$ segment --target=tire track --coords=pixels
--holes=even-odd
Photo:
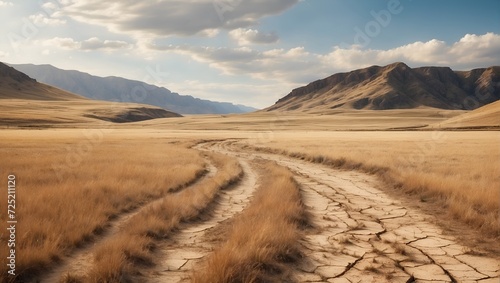
[[[146,210],[162,202],[165,196],[163,196],[142,205],[131,211],[120,214],[113,220],[108,223],[109,226],[100,235],[95,237],[92,241],[77,249],[54,268],[44,275],[40,276],[36,279],[35,279],[30,282],[50,283],[59,282],[64,279],[66,274],[71,274],[75,276],[85,276],[88,270],[92,268],[94,259],[93,258],[93,253],[98,244],[113,237],[125,226],[130,219],[141,212]],[[205,159],[206,169],[202,175],[198,176],[192,181],[184,186],[180,186],[171,190],[167,195],[177,193],[188,187],[214,176],[217,172],[217,168],[212,164],[210,160]]]
[[[195,265],[213,250],[213,243],[207,240],[206,232],[223,222],[231,218],[242,211],[246,207],[250,200],[256,187],[257,180],[257,176],[247,161],[239,159],[239,163],[243,170],[243,176],[240,182],[234,186],[220,191],[212,206],[212,210],[208,219],[183,224],[179,229],[179,232],[172,236],[164,246],[159,248],[159,257],[163,259],[159,263],[153,272],[147,276],[149,278],[148,282],[189,282],[189,277]],[[202,147],[197,149],[204,150]]]
[[[257,152],[243,152],[232,140],[223,142],[205,143],[199,146],[211,150],[234,155],[247,160],[258,158],[272,160],[294,172],[296,181],[301,185],[304,202],[309,208],[316,228],[310,231],[301,242],[306,257],[297,269],[296,278],[298,282],[482,282],[487,283],[500,282],[500,267],[498,259],[478,256],[467,247],[461,245],[452,237],[443,234],[442,230],[432,223],[433,217],[404,206],[401,202],[388,196],[376,188],[381,185],[375,177],[355,171],[343,171],[282,156]]]

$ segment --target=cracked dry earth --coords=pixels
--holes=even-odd
[[[405,206],[399,201],[392,198],[377,188],[380,184],[375,177],[360,172],[336,170],[325,166],[309,163],[279,155],[241,151],[232,141],[201,143],[200,148],[235,156],[241,160],[249,162],[256,157],[274,161],[292,171],[301,188],[303,200],[312,216],[314,228],[307,232],[301,243],[305,259],[297,265],[295,277],[297,282],[467,282],[496,283],[500,282],[500,268],[498,259],[475,255],[471,248],[459,244],[453,237],[444,235],[441,229],[433,224],[433,217]],[[181,240],[182,244],[204,246],[198,241],[197,234],[203,226],[183,232],[185,238],[194,237],[189,241]],[[178,262],[181,270],[186,258]],[[246,167],[245,174],[250,169]]]
[[[230,219],[243,210],[251,200],[253,193],[257,186],[258,175],[251,167],[252,159],[259,158],[273,161],[289,169],[300,186],[303,200],[311,217],[313,228],[306,230],[301,243],[303,259],[293,267],[295,271],[294,277],[296,282],[467,282],[500,283],[500,265],[498,259],[477,255],[468,247],[459,244],[453,237],[444,235],[441,229],[433,224],[433,217],[404,206],[402,202],[392,198],[377,188],[381,186],[374,176],[354,171],[342,171],[279,155],[244,151],[231,140],[219,142],[208,142],[200,144],[196,148],[203,151],[212,151],[229,155],[238,159],[244,173],[240,181],[233,186],[221,191],[210,206],[209,213],[196,221],[184,223],[158,248],[160,261],[140,279],[145,282],[188,282],[191,273],[205,257],[211,253],[217,244],[206,235],[220,224]],[[76,252],[40,282],[57,282],[68,270],[74,274],[83,274],[91,267],[94,244],[114,236],[133,215],[155,203],[154,201],[136,210],[119,216],[99,239]],[[215,176],[217,169],[208,161],[207,175],[197,181]]]
[[[210,230],[222,222],[231,218],[235,215],[243,210],[249,202],[256,186],[257,180],[255,173],[248,163],[244,160],[239,159],[239,163],[243,170],[244,174],[241,180],[233,187],[228,188],[219,192],[217,197],[212,204],[213,209],[208,220],[185,223],[180,227],[180,231],[171,237],[164,245],[159,248],[159,256],[162,260],[158,264],[154,271],[149,276],[148,282],[189,282],[189,278],[196,264],[200,261],[213,250],[213,243],[206,238],[206,232]]]

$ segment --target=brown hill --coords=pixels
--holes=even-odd
[[[472,111],[449,119],[439,124],[433,125],[433,127],[446,128],[500,128],[500,101],[497,101],[481,107]]]
[[[154,106],[130,103],[107,102],[87,99],[78,95],[44,84],[39,83],[35,80],[7,65],[0,63],[0,126],[49,126],[67,124],[72,125],[94,123],[101,121],[106,121],[119,123],[140,121],[158,118],[180,117],[181,115]]]
[[[51,86],[39,83],[25,74],[0,62],[0,99],[20,99],[43,100],[64,100],[85,99],[82,97],[59,89]]]
[[[366,109],[373,110],[425,108],[454,109],[474,109],[500,99],[500,66],[473,70],[465,72],[454,71],[447,67],[424,67],[412,69],[403,63],[398,62],[384,67],[374,66],[345,73],[338,73],[324,79],[318,80],[300,88],[295,89],[266,110],[317,112],[338,108],[349,109]]]

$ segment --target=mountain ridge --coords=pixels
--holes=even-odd
[[[63,70],[48,64],[41,65],[27,64],[11,64],[17,69],[40,81],[81,95],[88,98],[110,101],[115,101],[139,103],[153,105],[181,114],[219,114],[242,113],[253,111],[258,109],[245,106],[224,102],[216,102],[179,94],[171,91],[164,87],[160,87],[136,80],[132,80],[115,76],[101,77],[75,70]]]
[[[448,67],[427,67],[411,68],[400,61],[386,66],[374,66],[342,73],[337,73],[323,79],[317,80],[293,90],[264,111],[306,111],[337,108],[381,110],[390,109],[411,109],[421,107],[427,107],[443,109],[473,109],[500,99],[500,67],[495,66],[464,71],[454,71]]]
[[[161,118],[182,117],[178,114],[155,106],[130,103],[121,103],[92,100],[58,88],[38,82],[34,79],[10,66],[0,62],[0,126],[33,126],[61,124],[73,125],[77,123],[103,121],[118,123],[134,122]]]

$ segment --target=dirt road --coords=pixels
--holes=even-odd
[[[122,228],[136,215],[162,202],[164,197],[160,197],[156,199],[142,204],[131,211],[121,213],[114,218],[108,225],[101,234],[96,236],[90,241],[81,247],[75,250],[68,256],[62,259],[59,264],[47,272],[30,281],[31,282],[50,283],[64,281],[65,275],[70,274],[74,277],[84,277],[93,266],[94,262],[94,253],[99,244],[115,237]],[[211,178],[217,173],[217,169],[209,159],[205,159],[206,168],[203,174],[193,179],[191,183],[171,190],[170,193],[175,193],[192,185],[201,182],[206,179]]]
[[[207,215],[201,220],[189,223],[185,223],[179,228],[179,232],[174,235],[169,239],[159,248],[160,260],[154,270],[149,276],[148,282],[189,282],[189,276],[194,267],[198,262],[212,251],[214,247],[212,242],[207,240],[206,232],[213,228],[224,221],[232,217],[243,210],[249,202],[256,186],[257,179],[256,175],[248,163],[244,160],[238,160],[244,172],[242,179],[235,186],[219,192],[218,196],[212,204],[208,217]]]
[[[306,257],[297,268],[296,276],[297,282],[471,282],[496,283],[500,282],[500,265],[497,259],[480,256],[470,247],[462,246],[452,237],[443,234],[442,230],[434,224],[434,217],[404,206],[400,201],[392,198],[378,189],[381,185],[375,177],[357,171],[342,171],[279,155],[243,151],[232,141],[203,143],[198,147],[234,156],[249,163],[252,159],[259,158],[274,161],[292,171],[302,190],[303,199],[313,217],[313,224],[316,228],[310,230],[302,241],[303,251]]]
[[[301,194],[311,216],[312,228],[307,230],[301,242],[304,259],[295,266],[295,282],[471,282],[500,283],[500,267],[498,259],[481,256],[473,248],[460,245],[456,239],[443,233],[439,227],[433,224],[435,218],[407,206],[378,189],[382,186],[375,177],[356,171],[342,171],[279,155],[245,151],[232,140],[200,143],[196,148],[202,151],[212,151],[236,157],[244,172],[242,179],[235,185],[220,192],[210,206],[207,214],[194,221],[183,223],[158,249],[159,259],[153,269],[144,273],[143,282],[189,282],[190,273],[198,267],[198,263],[216,247],[206,234],[221,223],[230,219],[243,210],[251,200],[259,178],[258,174],[252,168],[253,160],[257,158],[273,161],[290,169],[301,188]],[[68,271],[76,274],[87,271],[92,262],[91,256],[94,249],[93,245],[79,250],[50,274],[41,282],[54,282]],[[114,236],[133,214],[124,214],[115,220],[109,229],[95,242],[100,242]],[[218,169],[209,165],[208,174],[203,178],[211,178]],[[135,213],[147,208],[150,204],[139,209]]]

